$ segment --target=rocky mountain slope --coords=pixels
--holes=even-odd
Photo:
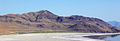
[[[100,33],[109,33],[107,32],[111,33],[116,32],[120,32],[120,29],[113,26],[105,22],[104,21],[97,18],[93,18],[81,16],[76,15],[68,16],[69,17],[58,16],[46,10],[40,10],[42,11],[34,12],[25,13],[21,15],[17,14],[10,14],[2,16],[0,16],[0,34],[4,34],[17,33],[21,33],[36,32],[85,32]]]

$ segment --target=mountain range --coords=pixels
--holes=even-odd
[[[116,21],[109,21],[108,23],[112,25],[120,28],[120,22]]]
[[[107,23],[108,22],[104,22],[103,20],[96,18],[86,17],[77,15],[67,16],[60,16],[56,15],[51,12],[47,10],[40,10],[42,11],[34,12],[30,12],[22,14],[9,14],[1,16],[0,17],[0,34],[9,34],[24,33],[39,32],[77,32],[92,33],[113,33],[120,32],[120,29]]]

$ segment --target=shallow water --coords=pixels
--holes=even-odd
[[[108,41],[120,41],[120,35],[98,35],[94,36],[83,36],[85,37],[93,39],[98,39]]]
[[[120,41],[120,35],[118,36],[112,37],[108,37],[103,40],[112,41]]]

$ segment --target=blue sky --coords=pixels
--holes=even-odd
[[[99,18],[105,21],[111,21],[115,20],[116,21],[120,21],[120,0],[0,0],[0,15],[11,14],[21,14],[29,12],[34,12],[42,10],[48,10],[52,12],[57,15],[62,16],[67,16],[76,15],[80,15],[84,16],[91,17]]]

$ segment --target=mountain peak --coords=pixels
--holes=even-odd
[[[50,12],[48,10],[39,10],[42,11],[47,12],[45,11]]]
[[[58,16],[56,15],[51,12],[47,10],[41,10],[37,12],[34,13],[36,14],[46,16]]]
[[[46,10],[41,10],[36,13],[46,14],[51,13],[50,11]]]

